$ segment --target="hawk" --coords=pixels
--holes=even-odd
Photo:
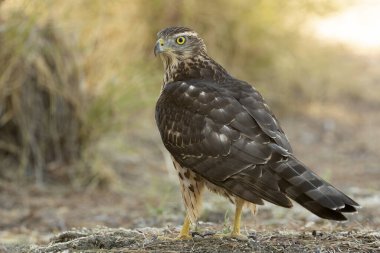
[[[200,214],[202,191],[206,188],[225,197],[236,206],[233,228],[231,236],[240,238],[240,218],[243,206],[248,206],[254,213],[257,205],[264,205],[264,200],[286,208],[292,207],[291,199],[321,218],[341,221],[347,218],[342,214],[355,212],[360,205],[317,175],[293,155],[291,146],[277,119],[258,91],[246,82],[234,78],[219,64],[208,56],[203,39],[193,30],[183,27],[170,27],[158,32],[154,51],[155,55],[159,55],[163,62],[165,72],[162,90],[156,105],[155,118],[164,145],[170,153],[179,178],[182,195],[187,213],[179,238],[184,239],[189,238],[190,223],[195,223]]]

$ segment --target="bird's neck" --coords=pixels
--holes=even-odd
[[[213,60],[212,58],[205,54],[201,54],[191,58],[182,59],[174,58],[169,58],[163,59],[164,63],[165,72],[164,79],[164,85],[171,82],[176,81],[183,81],[195,79],[199,79],[212,80],[218,82],[231,78],[231,77],[224,68]]]

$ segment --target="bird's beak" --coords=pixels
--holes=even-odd
[[[158,40],[157,41],[154,48],[154,52],[155,56],[156,56],[161,53],[165,51],[166,51],[166,49],[164,43],[164,39],[161,38]]]

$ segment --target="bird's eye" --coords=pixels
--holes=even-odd
[[[176,39],[176,43],[180,45],[184,44],[186,40],[185,37],[181,36]]]

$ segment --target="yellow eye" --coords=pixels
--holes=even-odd
[[[176,39],[176,43],[180,45],[184,44],[186,40],[185,37],[181,36],[182,37],[179,37]]]

